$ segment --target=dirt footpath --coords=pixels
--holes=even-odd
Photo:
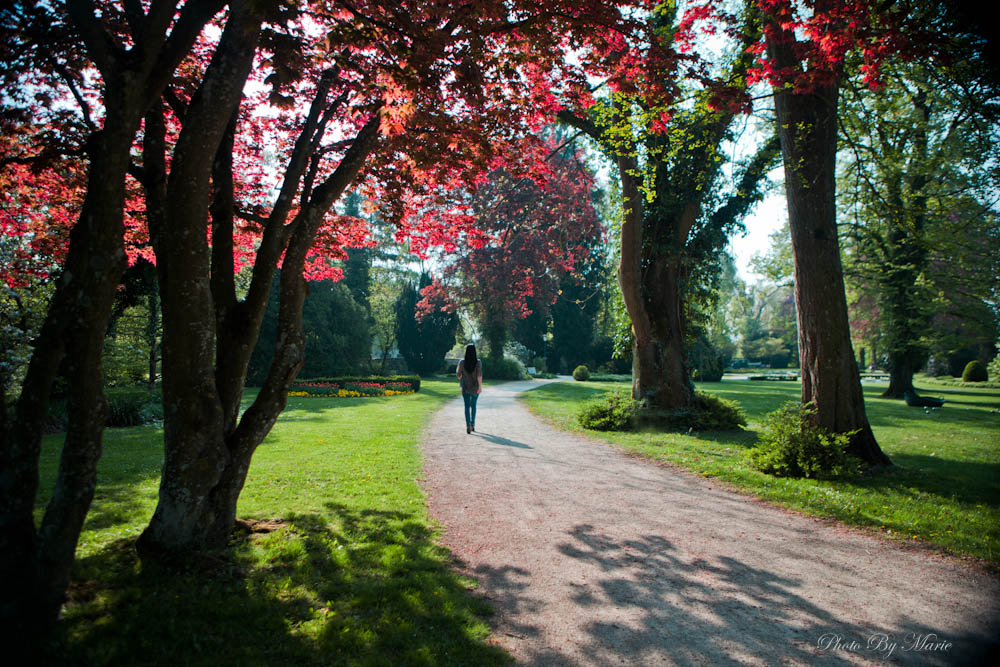
[[[480,399],[476,433],[466,436],[460,397],[437,414],[424,437],[425,483],[432,515],[444,526],[444,542],[496,608],[495,639],[525,665],[928,664],[975,665],[1000,649],[1000,581],[952,561],[780,509],[728,491],[707,480],[623,455],[609,446],[546,426],[515,401],[515,395],[539,383],[525,382],[487,388]]]

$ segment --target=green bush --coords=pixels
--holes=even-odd
[[[590,375],[589,369],[584,365],[579,365],[573,370],[572,375],[575,380],[580,381],[586,381],[589,379]]]
[[[547,365],[547,359],[544,357],[534,357],[532,361],[532,365],[536,370],[537,374],[544,374],[548,372]]]
[[[746,416],[737,402],[724,399],[709,394],[695,393],[695,413],[692,427],[696,430],[733,430],[745,426],[747,422]]]
[[[672,431],[716,431],[735,430],[747,425],[746,417],[738,403],[707,394],[696,392],[691,409],[666,410],[651,408],[643,410],[637,415],[637,426]]]
[[[159,396],[153,395],[144,387],[122,387],[108,389],[105,394],[109,409],[106,424],[110,427],[116,427],[135,426],[151,422],[158,418],[162,418],[162,400]]]
[[[858,472],[861,461],[846,454],[851,433],[832,433],[814,425],[810,420],[817,410],[811,405],[802,405],[791,401],[778,410],[766,415],[759,439],[759,444],[748,452],[751,466],[765,473],[780,477],[828,478]]]
[[[994,378],[994,383],[1000,376],[1000,353],[998,353],[987,366],[987,371],[988,377]],[[1000,349],[1000,343],[996,346]]]
[[[578,420],[586,429],[606,431],[625,431],[647,428],[677,431],[732,430],[746,425],[746,417],[737,403],[697,392],[692,409],[669,411],[646,408],[641,408],[640,404],[632,399],[628,390],[610,394],[604,398],[585,404],[578,415]]]
[[[105,398],[108,404],[108,412],[105,427],[125,427],[146,424],[163,418],[162,397],[158,390],[152,394],[146,387],[114,387],[105,389]],[[67,399],[58,398],[50,401],[44,429],[49,433],[66,431],[69,421]]]
[[[989,375],[986,366],[981,362],[977,360],[969,361],[963,370],[962,377],[963,382],[985,382],[989,380]]]
[[[505,358],[486,357],[481,359],[483,364],[483,375],[484,379],[510,380],[517,380],[524,379],[525,373],[523,366],[517,361],[513,359]]]
[[[589,402],[583,406],[578,414],[579,423],[585,428],[592,430],[605,431],[626,431],[633,430],[636,415],[640,405],[632,399],[629,392],[620,391],[608,395],[602,399]]]

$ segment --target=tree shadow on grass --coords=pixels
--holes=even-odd
[[[860,486],[895,491],[902,495],[913,495],[919,492],[950,498],[969,504],[987,504],[1000,507],[1000,492],[995,481],[1000,478],[1000,465],[975,461],[966,461],[904,453],[894,453],[891,458],[896,466],[871,476],[852,478],[851,483]]]
[[[163,461],[163,431],[150,425],[124,428],[107,429],[104,435],[103,454],[98,464],[95,495],[87,515],[84,531],[100,530],[118,525],[129,526],[148,518],[150,498],[142,496],[138,488],[145,487],[154,495],[156,482],[160,477]],[[39,511],[47,505],[53,492],[63,445],[63,435],[47,437],[43,444],[43,454],[39,469],[39,489],[35,504]],[[138,513],[146,515],[137,520]]]
[[[233,665],[324,664],[352,665],[425,664],[506,665],[508,654],[484,641],[488,631],[482,619],[491,610],[483,600],[470,594],[467,583],[450,570],[446,552],[434,543],[434,536],[418,517],[405,512],[358,510],[329,502],[326,513],[289,515],[280,530],[262,534],[237,533],[226,551],[187,562],[184,567],[139,567],[130,541],[118,542],[78,562],[70,603],[60,624],[61,638],[52,645],[53,664]]]

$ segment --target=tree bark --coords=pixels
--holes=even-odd
[[[795,288],[802,381],[801,401],[815,405],[817,425],[833,432],[853,432],[848,451],[869,464],[888,465],[892,463],[879,447],[867,419],[859,374],[852,348],[835,213],[835,163],[837,140],[837,83],[817,86],[813,92],[799,93],[788,87],[775,86],[775,104],[785,172],[786,194],[794,257]],[[768,40],[769,55],[780,69],[800,66],[789,44]]]
[[[96,465],[101,453],[101,436],[106,415],[106,405],[101,385],[100,355],[117,286],[125,267],[122,218],[125,173],[131,140],[138,123],[134,103],[122,113],[108,118],[103,131],[93,140],[88,189],[80,219],[72,230],[67,260],[35,347],[22,390],[10,439],[4,446],[0,493],[0,572],[14,589],[0,608],[0,623],[24,638],[54,624],[68,581],[77,541],[96,486]],[[69,353],[69,423],[63,447],[55,490],[36,535],[33,514],[38,485],[38,459],[52,384],[64,353]]]
[[[256,399],[243,416],[234,430],[226,435],[227,463],[207,499],[201,524],[206,527],[200,539],[205,546],[222,546],[228,538],[235,524],[237,501],[245,483],[253,455],[285,407],[288,388],[305,361],[305,339],[302,329],[302,311],[308,288],[302,274],[307,252],[312,246],[323,217],[353,182],[367,158],[376,148],[378,140],[379,114],[375,113],[358,134],[334,173],[311,192],[307,202],[291,225],[294,230],[285,253],[281,275],[277,338],[274,358],[267,377]],[[249,354],[243,362],[243,374],[230,381],[242,383],[245,376]],[[255,339],[261,322],[256,320]]]
[[[175,24],[175,5],[160,2],[138,21],[143,32],[142,42],[127,52],[109,38],[89,2],[71,0],[65,4],[90,57],[104,80],[104,108],[108,111],[102,127],[88,141],[88,185],[79,220],[71,231],[68,255],[30,361],[13,423],[3,430],[0,455],[0,574],[10,587],[0,603],[0,627],[12,645],[30,653],[57,618],[68,581],[77,541],[94,493],[106,407],[101,385],[101,352],[116,291],[126,264],[123,242],[125,182],[133,139],[145,110],[158,95],[204,25],[223,4],[212,0],[188,2]],[[52,385],[63,356],[69,354],[69,422],[54,493],[36,534],[33,513],[39,481],[38,459]]]
[[[242,3],[232,3],[230,16],[210,65],[185,114],[185,121],[174,150],[167,182],[163,229],[150,232],[157,259],[163,318],[162,354],[165,458],[156,510],[137,545],[144,556],[197,549],[212,520],[205,512],[207,497],[230,461],[225,444],[225,413],[215,380],[216,316],[210,282],[211,269],[205,233],[211,193],[210,178],[217,150],[242,96],[242,88],[250,71],[262,23],[262,14]]]

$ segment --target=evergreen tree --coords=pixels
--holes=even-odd
[[[356,302],[347,284],[326,280],[312,283],[303,307],[303,331],[305,339],[305,362],[298,375],[304,378],[364,373],[370,360],[370,337],[366,335],[369,315],[366,305]],[[277,330],[279,303],[277,297],[280,280],[280,274],[271,284],[272,293],[261,326],[261,333],[248,366],[247,384],[258,385],[265,381],[273,357]]]
[[[446,353],[454,346],[460,318],[453,312],[444,312],[436,308],[421,320],[416,319],[416,305],[420,298],[420,292],[431,284],[430,275],[423,273],[417,286],[406,284],[395,303],[396,323],[396,340],[401,355],[405,358],[410,370],[421,375],[432,374],[443,367]]]
[[[346,248],[347,259],[343,263],[343,282],[350,291],[357,303],[367,306],[370,293],[371,271],[373,252],[372,248]],[[344,210],[344,215],[360,218],[362,213],[361,206],[363,199],[359,191],[352,191],[346,198]]]

